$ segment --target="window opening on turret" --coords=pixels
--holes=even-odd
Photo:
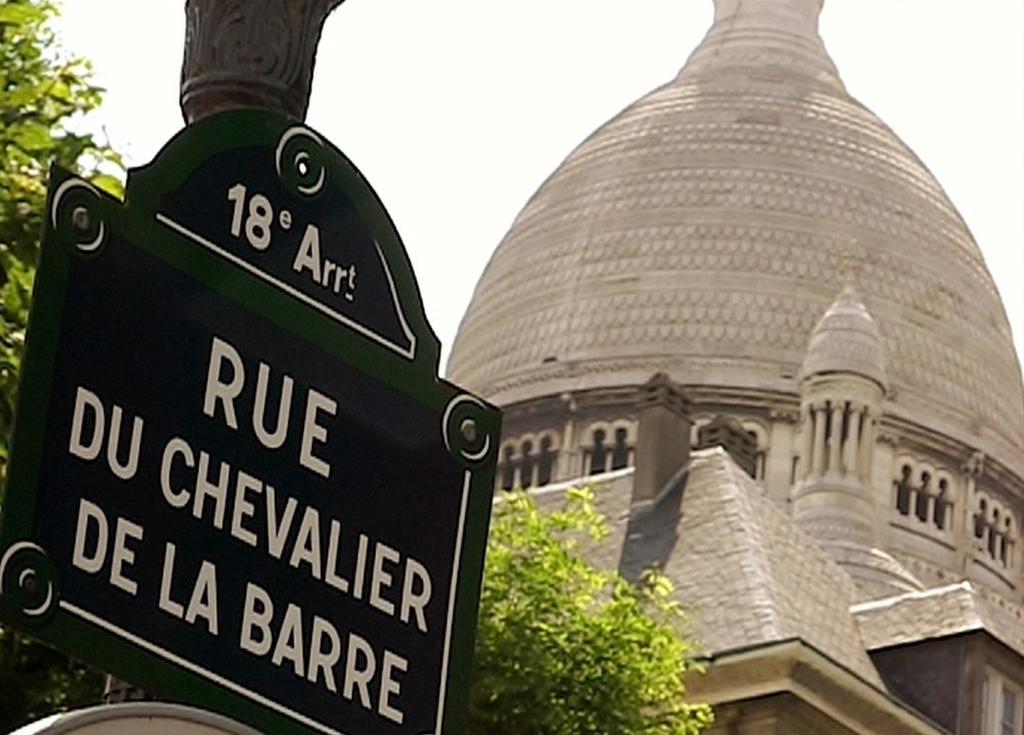
[[[825,421],[824,435],[829,449],[838,440],[833,434],[833,405],[831,401],[826,401],[824,417]],[[838,468],[832,466],[832,451],[826,451],[824,461],[826,471],[836,471]]]
[[[591,449],[591,464],[589,474],[598,474],[604,472],[606,467],[608,451],[605,446],[606,432],[602,429],[596,429],[593,433],[592,437],[593,441]]]
[[[925,471],[920,475],[921,485],[917,493],[915,505],[915,514],[920,521],[928,521],[928,503],[930,492],[930,484],[931,476],[929,472]]]
[[[554,462],[554,455],[551,450],[552,442],[550,437],[545,436],[541,439],[539,455],[537,463],[538,467],[538,471],[537,486],[543,486],[549,484],[551,481]]]
[[[850,433],[851,421],[853,417],[850,402],[845,402],[843,409],[841,431],[841,442],[845,445]]]
[[[979,502],[979,509],[974,515],[974,535],[978,540],[983,538],[986,526],[985,520],[986,520],[987,505],[985,499],[981,499]]]
[[[763,480],[765,472],[766,452],[762,447],[758,434],[752,430],[748,430],[747,433],[752,440],[754,445],[757,449],[754,458],[754,479]],[[795,466],[794,468],[794,477],[795,475]]]
[[[1005,518],[1005,524],[1004,531],[1001,535],[1000,540],[1000,560],[1005,567],[1008,563],[1008,549],[1011,545],[1009,541],[1012,529],[1012,523],[1010,518]]]
[[[615,432],[615,439],[611,455],[612,463],[611,469],[615,470],[627,467],[629,463],[629,448],[627,444],[627,430],[624,428],[618,428]]]
[[[1000,514],[998,509],[993,509],[993,522],[989,530],[987,542],[988,555],[994,559],[997,558],[996,548],[998,543],[998,526],[1000,518]]]
[[[933,514],[934,525],[941,530],[945,529],[946,515],[947,506],[951,504],[948,499],[948,481],[944,478],[940,478],[938,485],[938,494],[936,498]]]
[[[520,476],[520,483],[523,488],[528,488],[533,486],[534,482],[534,473],[535,459],[532,454],[533,450],[533,443],[529,440],[522,442],[521,449]]]
[[[910,500],[912,487],[911,483],[912,467],[908,464],[904,464],[901,469],[901,477],[897,482],[896,506],[900,514],[905,515],[909,515]]]

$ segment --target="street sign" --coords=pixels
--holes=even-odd
[[[500,416],[494,408],[437,377],[438,344],[426,321],[408,258],[387,213],[351,162],[315,132],[269,113],[235,110],[184,129],[148,167],[130,172],[124,205],[68,173],[54,169],[26,349],[6,501],[0,521],[0,619],[155,694],[216,711],[269,733],[387,734],[464,732],[471,660]]]

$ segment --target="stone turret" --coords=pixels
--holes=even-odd
[[[812,535],[824,540],[838,540],[870,546],[875,543],[873,496],[870,489],[874,445],[887,383],[884,354],[877,325],[852,287],[847,286],[827,310],[813,330],[800,374],[801,428],[800,463],[793,496],[794,518]]]
[[[857,584],[861,599],[873,599],[922,589],[921,583],[899,561],[883,550],[877,520],[876,496],[872,489],[874,451],[887,384],[886,362],[878,326],[854,289],[848,285],[822,316],[813,330],[799,375],[801,410],[799,461],[792,499],[793,519],[840,564]]]

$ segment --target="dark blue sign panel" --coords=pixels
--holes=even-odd
[[[199,244],[286,291],[343,324],[357,330],[401,355],[411,357],[417,341],[403,312],[387,260],[354,203],[338,184],[325,178],[322,163],[316,158],[323,149],[318,136],[302,126],[290,127],[273,152],[259,147],[236,148],[214,155],[197,167],[178,187],[161,197],[157,220]],[[291,161],[295,177],[281,176],[282,167]]]
[[[261,113],[229,113],[187,131],[129,184],[125,208],[97,193],[86,182],[58,174],[34,304],[8,497],[0,537],[0,616],[40,637],[156,693],[220,711],[269,732],[317,732],[341,735],[460,732],[465,721],[471,648],[492,484],[498,417],[494,409],[436,377],[436,341],[426,326],[403,251],[379,204],[343,158],[306,130]],[[184,161],[176,152],[218,145],[221,149]],[[236,146],[221,144],[224,128],[235,131]]]

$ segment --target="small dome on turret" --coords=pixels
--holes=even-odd
[[[800,373],[801,380],[811,376],[830,373],[853,373],[873,380],[885,389],[887,385],[886,364],[884,351],[878,326],[854,289],[847,285],[817,323],[811,335],[806,355]]]

